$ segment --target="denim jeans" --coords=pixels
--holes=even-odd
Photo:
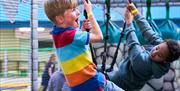
[[[106,84],[105,85],[103,90],[106,91],[125,91],[112,82],[107,80]]]

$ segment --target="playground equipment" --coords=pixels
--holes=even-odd
[[[45,18],[45,19],[41,18],[45,16],[42,12],[43,10],[42,5],[41,5],[43,0],[38,2],[34,0],[0,0],[0,7],[2,12],[0,12],[0,17],[1,15],[0,23],[4,26],[1,26],[0,33],[1,38],[0,39],[0,46],[2,50],[10,48],[24,49],[24,47],[28,49],[29,53],[26,52],[21,50],[21,52],[20,53],[13,51],[5,53],[5,51],[1,51],[0,54],[2,54],[0,59],[0,69],[1,73],[0,75],[4,80],[4,73],[5,71],[5,76],[10,77],[14,77],[14,79],[18,78],[19,77],[24,77],[28,76],[28,78],[29,82],[20,84],[24,87],[31,86],[30,89],[37,89],[38,84],[36,76],[39,74],[35,74],[38,72],[36,68],[38,67],[39,69],[38,63],[35,61],[39,60],[43,57],[47,57],[48,54],[46,55],[41,56],[41,49],[37,50],[37,41],[40,40],[36,37],[38,32],[34,32],[38,26],[44,27],[49,28],[51,23]],[[124,37],[121,42],[119,42],[121,36],[120,35],[122,32],[122,26],[123,24],[121,20],[117,20],[121,23],[119,25],[110,19],[110,10],[107,10],[106,19],[108,23],[104,23],[101,27],[102,30],[106,40],[104,40],[103,43],[95,44],[93,44],[93,50],[96,57],[94,58],[97,60],[97,64],[102,64],[102,61],[105,60],[103,63],[105,67],[102,67],[104,72],[105,71],[114,59],[114,55],[116,54],[117,56],[117,60],[112,62],[119,63],[120,59],[124,59],[120,56],[124,55],[125,51],[121,49],[125,49],[125,45],[118,46],[120,45],[118,44],[123,43],[124,39]],[[8,72],[12,71],[4,65],[8,65],[11,68],[15,68],[15,66],[11,64],[16,64],[15,62],[9,62],[13,60],[13,59],[17,59],[17,61],[21,61],[25,59],[26,63],[31,60],[27,66],[32,68],[34,72],[31,76],[27,74],[18,74],[24,71],[24,68],[22,71],[18,71],[17,74],[19,75],[13,74],[13,75]],[[32,26],[31,30],[33,30],[32,33],[32,41],[30,41],[30,37],[26,39],[14,37],[13,38],[15,29],[12,28],[23,27],[30,27],[29,25],[34,25],[34,27]],[[106,8],[125,7],[126,3],[127,3],[126,0],[106,0]],[[178,66],[179,62],[173,64],[172,68],[176,70],[175,71],[171,71],[177,75],[174,76],[173,80],[169,80],[175,83],[174,88],[175,89],[176,89],[180,88],[178,81],[179,81],[179,70]],[[160,26],[160,28],[162,32],[157,31],[159,34],[166,37],[166,34],[170,34],[173,33],[172,36],[176,35],[177,33],[177,40],[179,40],[179,36],[180,36],[179,30],[174,32],[174,30],[173,31],[169,31],[170,28],[167,29],[169,30],[164,30],[168,27],[164,27]],[[165,4],[164,0],[151,0],[151,6],[153,7],[158,6],[163,7]],[[142,7],[146,6],[146,1],[144,0],[133,0],[133,2],[137,3],[137,6]],[[171,0],[169,3],[170,6],[179,6],[180,2],[177,0]],[[1,88],[6,88],[6,86],[9,90],[8,86],[14,88],[14,87],[18,87],[18,85],[8,84],[2,85],[5,83],[1,84],[0,83]],[[105,5],[104,0],[92,0],[92,3],[97,3],[103,6]],[[22,68],[22,65],[26,67],[25,63],[23,63],[24,61],[21,63],[17,63],[17,66],[19,64]],[[177,25],[169,23],[170,25],[174,27],[173,29],[177,29]],[[33,24],[32,24],[33,20],[31,20],[31,16],[29,15],[32,15],[32,17],[35,17],[34,21],[35,25]],[[155,25],[154,29],[157,29],[158,25],[157,27],[152,20],[152,25]],[[78,0],[78,3],[81,4],[83,3],[83,0]],[[34,6],[30,1],[34,1],[32,2],[36,4],[39,4]],[[52,41],[49,39],[41,39],[43,40]],[[40,25],[36,25],[37,24],[37,20],[38,18],[39,24]],[[117,47],[121,47],[117,50],[117,54],[116,51]],[[31,9],[31,4],[34,7],[36,8],[32,8]],[[30,53],[34,48],[36,49],[34,51]],[[35,9],[38,9],[39,14],[37,14],[37,10]],[[48,52],[55,52],[50,50],[49,50]],[[31,62],[36,64],[34,64],[30,65]],[[35,46],[32,44],[36,42]],[[4,11],[6,11],[6,14],[4,14]],[[102,44],[106,42],[108,44]],[[46,54],[46,52],[42,53],[42,54]],[[8,54],[5,57],[4,54]],[[42,64],[43,66],[43,63],[39,63],[40,65]],[[32,9],[32,14],[30,12]],[[38,60],[37,57],[37,56],[34,55],[38,55]],[[34,14],[33,12],[34,10],[35,12]],[[13,81],[11,82],[15,82],[17,81]],[[152,11],[151,14],[153,14]],[[164,25],[164,23],[161,24]],[[8,16],[10,17],[5,17]],[[169,18],[168,21],[170,20]],[[11,22],[8,21],[10,20]],[[173,26],[175,25],[176,27]],[[108,30],[107,32],[105,31]],[[3,69],[2,67],[3,64]],[[34,84],[36,85],[31,85]]]

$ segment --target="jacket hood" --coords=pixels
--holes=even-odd
[[[158,78],[159,78],[165,74],[169,71],[170,65],[169,63],[159,63],[152,61],[152,67],[153,77]]]

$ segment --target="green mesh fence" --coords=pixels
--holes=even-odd
[[[31,16],[31,0],[0,0],[0,30],[0,91],[8,90],[19,91],[28,91],[32,90],[31,87],[31,72],[32,68],[31,64],[31,30],[30,26]],[[53,52],[54,54],[53,43],[49,33],[50,29],[46,28],[46,29],[38,27],[38,47],[39,45],[38,52],[38,81],[37,85],[39,86],[41,82],[41,76],[44,69],[45,64],[49,59],[49,57]],[[37,1],[40,6],[36,7],[41,11],[43,10],[41,3]],[[42,14],[40,13],[41,14],[37,15],[39,17],[38,20],[41,20]],[[45,17],[44,13],[43,14]]]
[[[31,0],[0,0],[0,26],[2,27],[0,30],[0,91],[3,90],[14,90],[18,86],[24,87],[25,85],[25,88],[19,90],[24,91],[30,91],[31,83],[30,85],[31,76],[30,78],[31,72],[30,73],[31,69],[32,68],[30,60],[31,60],[31,36],[30,32],[31,10]],[[43,5],[42,5],[44,0],[37,0],[39,6],[38,7],[38,17],[39,25],[38,32],[38,46],[39,44],[38,53],[38,85],[40,85],[41,81],[41,76],[44,69],[45,63],[48,61],[50,54],[54,53],[54,48],[51,36],[49,33],[51,29],[49,28],[51,24],[45,17],[44,19],[45,15],[42,11],[43,11]],[[108,44],[108,57],[107,57],[109,65],[113,57],[116,48],[116,44]],[[94,44],[95,51],[97,56],[97,60],[100,60],[99,64],[102,64],[101,55],[103,51],[103,44],[97,44],[99,45]],[[178,76],[176,80],[177,82],[177,87],[175,88],[180,88],[179,83],[179,75],[176,76]],[[126,3],[121,5],[125,5],[127,3],[122,0],[110,0],[115,2],[116,3],[115,1],[121,2]],[[91,0],[95,3],[96,1],[99,2],[103,2],[106,0]],[[138,5],[145,2],[140,2],[144,0],[133,0],[139,3]],[[122,53],[120,51],[118,57],[119,62],[120,61]],[[119,42],[118,41],[118,38],[114,37],[116,38],[115,43]],[[177,68],[177,74],[179,74],[179,68]],[[121,48],[122,50],[124,47],[122,44]],[[45,29],[41,27],[44,25]],[[158,2],[153,3],[156,5],[157,3]],[[101,17],[97,17],[101,19],[103,18]],[[82,0],[77,1],[82,2]],[[120,30],[119,32],[116,34],[119,34]],[[161,1],[162,3],[162,0],[158,0]],[[119,16],[115,17],[118,18]],[[178,2],[177,5],[179,5]]]

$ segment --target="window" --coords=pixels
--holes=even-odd
[[[39,41],[39,45],[38,43],[39,47],[40,48],[53,48],[53,42],[51,41]]]

